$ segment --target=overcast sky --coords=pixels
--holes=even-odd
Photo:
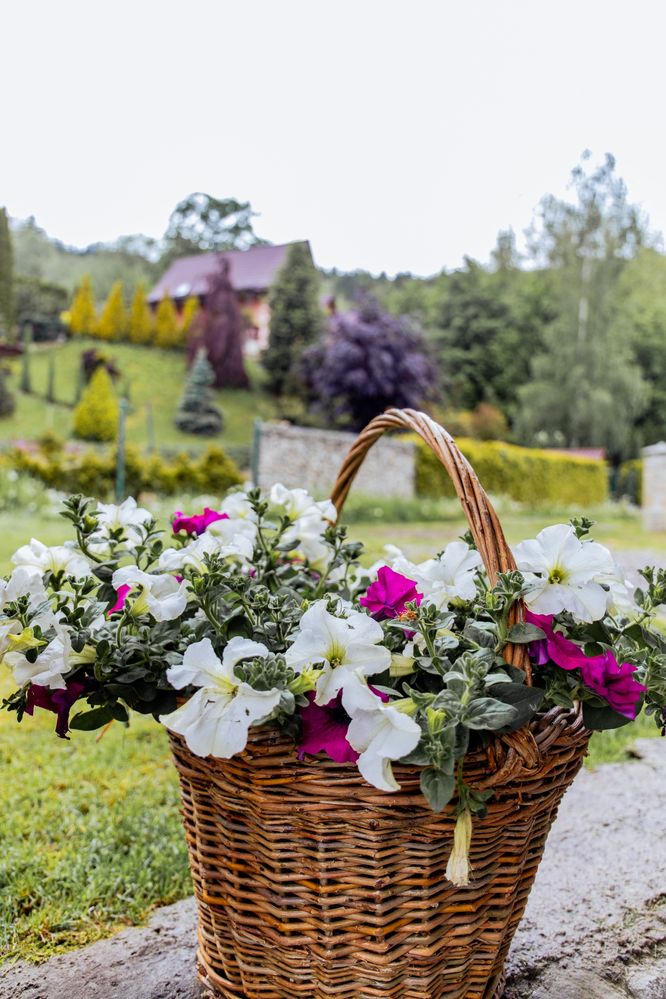
[[[195,0],[116,0],[112,3],[22,0],[2,7],[0,199],[13,217],[33,216],[51,235],[78,246],[136,231],[159,237],[176,202],[193,190],[250,200],[257,213],[256,232],[275,243],[309,237],[319,265],[426,274],[459,266],[465,254],[486,260],[500,228],[523,230],[544,192],[564,193],[568,176],[585,146],[598,156],[613,151],[632,200],[642,203],[655,229],[666,230],[666,140],[664,130],[664,47],[666,8],[655,0]]]

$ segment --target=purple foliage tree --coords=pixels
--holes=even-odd
[[[435,370],[426,350],[422,334],[406,320],[383,312],[376,301],[369,299],[362,302],[357,310],[333,315],[329,321],[328,331],[324,340],[304,353],[302,364],[313,407],[322,411],[337,424],[360,430],[374,417],[390,407],[418,407],[432,394],[435,384]]]
[[[227,259],[221,258],[219,267],[209,282],[204,308],[194,321],[188,344],[188,356],[191,363],[200,347],[204,348],[215,377],[214,384],[215,388],[247,388],[249,384],[243,357],[243,320],[229,276],[229,265]]]

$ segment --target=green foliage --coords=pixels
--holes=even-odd
[[[75,335],[90,335],[94,333],[96,325],[96,313],[94,296],[89,275],[85,274],[75,294],[70,308],[68,321],[70,329]]]
[[[75,435],[83,440],[102,441],[115,440],[118,433],[119,405],[108,370],[102,365],[97,367],[74,412],[73,427]]]
[[[151,341],[153,333],[153,316],[147,301],[145,284],[141,282],[136,286],[130,309],[128,324],[128,337],[131,342],[137,344],[146,344]]]
[[[183,339],[181,330],[179,326],[177,312],[173,301],[166,292],[157,307],[154,323],[155,333],[154,342],[156,346],[166,349],[182,346]]]
[[[296,368],[303,349],[317,341],[322,325],[322,316],[318,301],[319,289],[319,277],[313,264],[309,246],[303,242],[292,245],[270,293],[269,302],[271,312],[269,344],[262,358],[264,367],[268,374],[267,386],[274,395],[301,394],[303,390]]]
[[[214,379],[214,372],[207,358],[205,348],[199,348],[186,382],[184,393],[175,417],[176,426],[183,432],[211,436],[221,432],[223,422],[222,412],[213,404],[211,389]]]
[[[188,493],[217,495],[242,482],[242,477],[237,467],[222,448],[210,445],[202,454],[194,456],[182,451],[171,459],[156,453],[146,457],[135,446],[127,445],[125,456],[126,485],[128,493],[135,495],[145,492],[161,495],[171,495]],[[15,448],[7,454],[8,467],[23,475],[28,475],[57,490],[108,497],[114,490],[116,469],[116,449],[102,451],[91,449],[73,451],[41,445],[37,451]]]
[[[0,210],[0,332],[9,333],[12,327],[14,319],[14,259],[7,212],[3,206]]]
[[[520,414],[515,426],[520,440],[526,444],[558,443],[573,447],[586,446],[605,447],[613,459],[630,456],[636,445],[634,427],[644,408],[645,385],[627,340],[614,322],[615,288],[628,259],[635,255],[645,238],[638,210],[628,203],[624,183],[614,175],[615,160],[609,155],[602,165],[590,171],[584,163],[572,173],[577,202],[569,203],[550,196],[542,201],[541,224],[533,237],[534,258],[549,265],[557,317],[544,333],[544,348],[532,360],[531,375],[519,388]]]
[[[69,297],[66,289],[58,285],[42,281],[36,277],[17,276],[14,283],[15,291],[15,315],[18,326],[22,327],[28,323],[32,326],[36,340],[49,340],[66,331],[61,316],[67,309]]]
[[[254,233],[252,225],[253,212],[249,202],[240,202],[233,198],[219,199],[201,192],[191,194],[180,202],[171,214],[163,242],[165,248],[160,262],[162,269],[179,257],[204,252],[216,252],[231,249],[244,249],[262,242]]]
[[[620,465],[618,471],[615,491],[616,497],[620,499],[627,498],[638,506],[642,505],[642,485],[643,463],[641,459],[633,459],[624,462]]]
[[[122,237],[112,244],[98,244],[86,248],[85,252],[67,247],[57,240],[49,238],[33,219],[28,219],[13,228],[12,233],[16,274],[64,287],[71,298],[85,274],[89,275],[101,299],[107,296],[115,281],[122,280],[125,286],[133,287],[141,280],[152,286],[156,278],[159,267],[154,261],[156,256],[155,241],[143,236]]]
[[[124,302],[122,282],[116,281],[110,291],[97,323],[96,332],[99,337],[108,340],[120,340],[124,338],[127,332],[127,315]]]
[[[542,344],[543,327],[553,316],[547,282],[539,272],[524,272],[515,267],[506,267],[492,273],[468,258],[463,269],[452,274],[444,285],[436,316],[433,342],[442,378],[442,388],[449,406],[472,411],[480,404],[489,403],[512,415],[516,407],[518,387],[528,381],[530,360]]]
[[[485,442],[462,439],[456,442],[475,470],[485,490],[491,494],[508,497],[535,506],[547,504],[568,504],[586,507],[605,502],[608,494],[608,479],[607,468],[603,462],[576,456],[563,455],[542,450],[524,448],[498,442]],[[454,496],[455,492],[448,474],[428,446],[419,437],[416,441],[416,488],[418,496],[429,497]]]

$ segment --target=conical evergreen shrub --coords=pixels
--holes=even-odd
[[[119,405],[109,373],[104,366],[99,366],[94,372],[87,387],[83,393],[81,400],[75,409],[73,418],[75,435],[82,439],[94,441],[111,441],[117,439],[119,415]]]
[[[211,387],[214,381],[214,372],[209,362],[204,348],[199,348],[187,379],[184,392],[175,419],[175,425],[181,432],[211,436],[219,433],[223,425],[223,417],[221,411],[214,405]]]

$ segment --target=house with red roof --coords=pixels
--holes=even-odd
[[[229,276],[236,293],[239,305],[246,322],[246,352],[253,356],[264,350],[268,343],[270,314],[268,302],[268,295],[292,243],[279,245],[258,245],[245,250],[234,250],[204,253],[180,258],[173,262],[148,295],[148,301],[153,309],[165,295],[171,296],[180,312],[186,299],[191,296],[197,297],[205,309],[209,278],[218,270],[221,257],[229,262]],[[310,251],[309,243],[305,242]]]

